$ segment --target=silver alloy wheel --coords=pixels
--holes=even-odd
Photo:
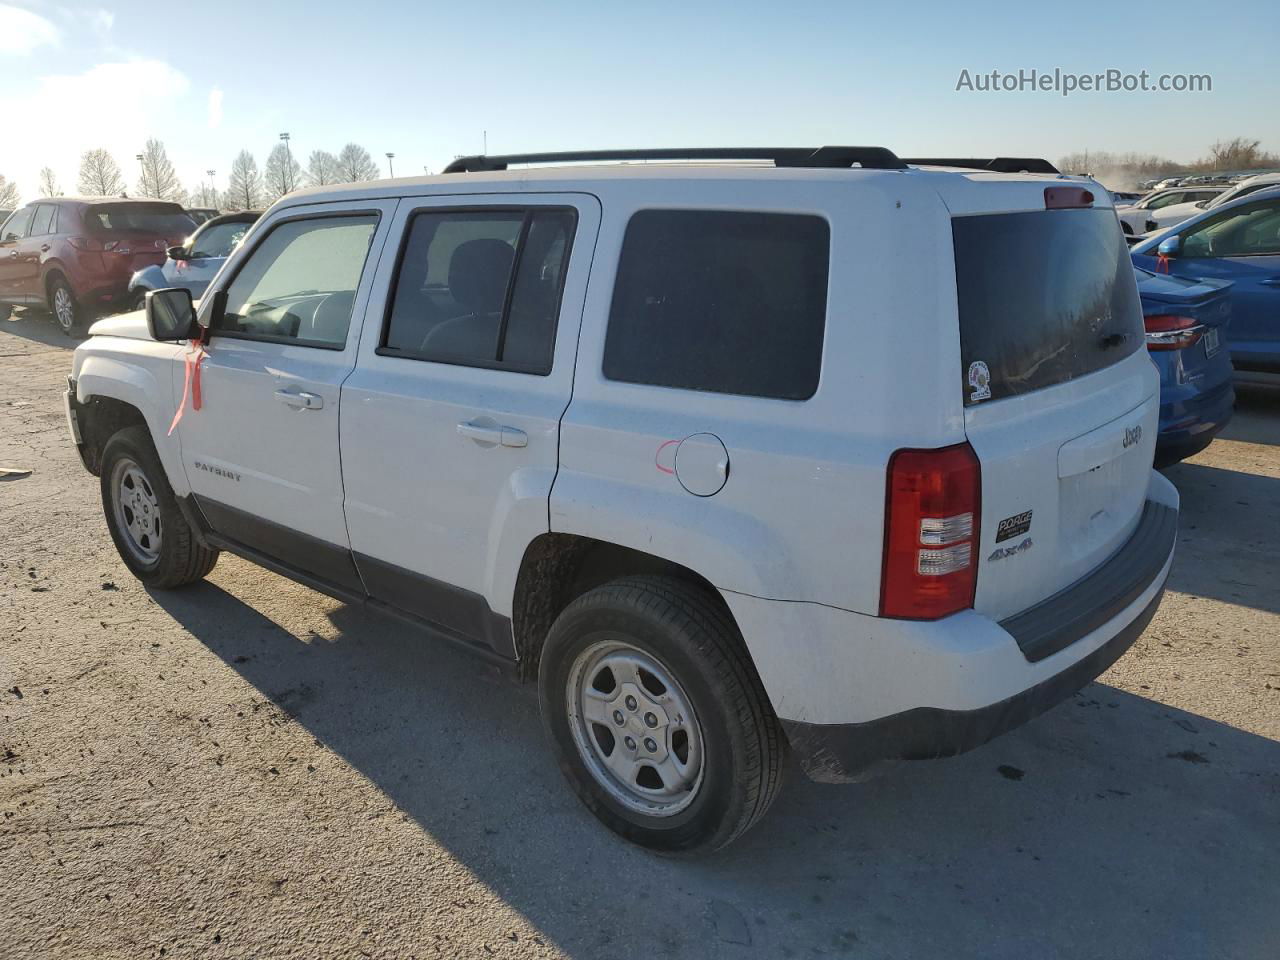
[[[162,526],[159,503],[153,487],[139,466],[129,458],[120,458],[113,467],[110,489],[113,493],[113,509],[118,528],[122,531],[129,551],[139,563],[149,566],[157,562],[161,548]]]
[[[54,290],[53,299],[54,313],[58,323],[64,331],[69,331],[74,327],[75,317],[75,306],[70,291],[63,285],[59,284]]]
[[[622,805],[644,815],[660,817],[674,816],[692,803],[701,785],[704,767],[702,733],[690,700],[670,671],[653,656],[619,639],[593,643],[576,658],[569,672],[566,695],[571,731],[580,756],[597,783]]]

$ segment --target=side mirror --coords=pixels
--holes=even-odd
[[[1172,258],[1178,256],[1181,250],[1182,242],[1182,237],[1175,235],[1164,239],[1157,245],[1157,252],[1159,256]]]
[[[166,255],[169,259],[176,260],[186,260],[190,259],[190,253],[185,246],[179,245],[175,245],[167,248]]]
[[[145,311],[148,329],[152,338],[158,341],[173,341],[197,338],[200,332],[190,291],[184,288],[170,288],[147,292],[145,303]]]

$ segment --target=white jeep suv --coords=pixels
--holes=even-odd
[[[1152,470],[1159,378],[1147,355],[1133,271],[1106,192],[1093,182],[975,160],[970,170],[902,160],[883,148],[655,151],[462,158],[442,176],[303,190],[280,201],[257,222],[194,311],[185,290],[152,292],[145,312],[99,322],[76,352],[67,400],[71,431],[87,468],[99,476],[107,525],[126,565],[151,587],[179,587],[205,576],[225,549],[344,600],[395,615],[536,680],[549,740],[571,785],[596,817],[630,840],[666,851],[707,850],[727,844],[763,815],[777,791],[788,750],[814,780],[852,781],[899,760],[952,755],[977,746],[1066,698],[1120,657],[1154,615],[1173,556],[1178,501],[1174,487]],[[593,164],[608,159],[723,161]]]

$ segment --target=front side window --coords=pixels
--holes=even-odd
[[[454,364],[498,368],[542,375],[550,373],[560,301],[576,219],[575,211],[562,208],[432,211],[415,214],[411,221],[401,257],[393,299],[380,352],[387,355]]]
[[[1152,200],[1148,206],[1148,209],[1155,210],[1168,206],[1183,202],[1185,194],[1179,192],[1164,194]]]
[[[378,222],[377,215],[319,217],[285,222],[273,228],[249,256],[228,287],[225,313],[215,320],[214,332],[249,338],[339,348],[345,345],[356,293]]]
[[[1280,198],[1244,208],[1236,208],[1198,224],[1184,235],[1181,256],[1191,258],[1215,258],[1272,255],[1280,254]]]
[[[791,400],[808,400],[818,387],[826,319],[830,234],[826,219],[811,215],[695,210],[644,210],[636,213],[627,225],[612,300],[603,363],[607,379],[691,390]]]
[[[4,226],[1,241],[13,241],[21,239],[27,235],[27,231],[32,219],[34,207],[26,207],[12,214]]]

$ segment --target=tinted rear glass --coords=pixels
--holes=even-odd
[[[604,375],[613,380],[722,393],[800,400],[813,396],[818,384],[825,327],[830,231],[824,218],[808,215],[682,210],[652,210],[637,212],[628,223],[616,280],[604,355]]]
[[[184,238],[195,230],[196,224],[179,206],[170,204],[129,203],[125,204],[96,204],[85,207],[84,218],[90,229],[96,232],[107,232],[120,231],[150,233],[177,240]]]
[[[1133,270],[1124,238],[1110,209],[1084,209],[956,217],[953,221],[962,357],[961,376],[966,404],[1026,393],[1099,371],[1143,347],[1142,319]]]

